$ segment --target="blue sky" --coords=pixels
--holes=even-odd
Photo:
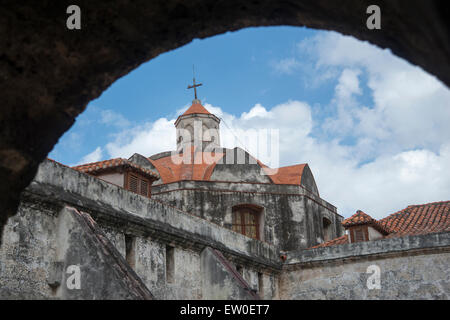
[[[199,98],[210,111],[218,115],[235,131],[250,129],[280,129],[279,166],[306,162],[310,165],[324,199],[336,205],[342,215],[349,216],[357,209],[362,209],[376,217],[380,217],[411,204],[447,200],[450,193],[450,180],[447,173],[450,169],[450,92],[443,84],[420,69],[394,56],[390,52],[337,33],[290,27],[249,28],[202,40],[196,40],[185,46],[159,56],[118,80],[97,99],[90,102],[85,112],[78,117],[76,123],[58,142],[49,157],[68,165],[119,157],[130,157],[135,151],[148,156],[158,152],[175,149],[173,120],[191,103],[193,92],[185,88],[192,82],[192,65],[195,64],[196,79],[204,85],[198,89]],[[230,134],[222,124],[221,133],[228,148],[240,143],[226,138]]]
[[[187,85],[192,83],[192,65],[195,65],[197,81],[204,85],[198,89],[199,97],[202,101],[215,105],[220,105],[222,109],[233,114],[240,114],[256,103],[272,107],[289,99],[309,100],[319,104],[327,103],[333,96],[333,82],[314,88],[308,88],[304,74],[276,72],[273,65],[288,54],[297,51],[296,45],[306,38],[314,36],[317,32],[313,29],[285,27],[270,28],[251,28],[236,32],[228,33],[204,40],[195,40],[189,44],[160,56],[146,63],[114,83],[97,99],[90,102],[85,113],[79,116],[75,125],[65,134],[49,156],[62,163],[71,164],[78,163],[83,156],[108,140],[108,135],[114,133],[116,129],[108,124],[93,125],[92,121],[99,117],[100,110],[110,110],[121,114],[129,121],[135,124],[175,115],[177,110],[190,103],[193,98],[193,90],[187,90]]]

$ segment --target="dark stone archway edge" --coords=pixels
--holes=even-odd
[[[70,128],[78,114],[83,111],[88,102],[97,97],[112,83],[146,61],[160,54],[188,43],[195,38],[203,38],[252,26],[290,25],[338,31],[392,50],[394,54],[404,58],[433,74],[449,87],[450,75],[449,11],[445,6],[445,1],[411,0],[370,1],[358,0],[305,0],[301,1],[245,0],[156,0],[78,1],[1,1],[0,20],[0,89],[1,97],[0,126],[0,228],[16,210],[21,192],[33,178],[39,163],[46,157],[63,133]],[[382,10],[382,31],[370,31],[365,27],[366,9],[369,4],[378,4]],[[67,6],[75,3],[82,8],[82,31],[68,31],[65,26]]]

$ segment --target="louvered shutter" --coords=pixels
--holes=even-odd
[[[140,194],[146,196],[148,196],[148,182],[145,180],[141,180],[140,189]]]
[[[138,178],[135,176],[130,174],[129,177],[129,190],[133,192],[138,193]]]
[[[354,234],[355,242],[358,242],[365,241],[364,238],[364,231],[361,229],[356,229],[355,231],[354,229]]]

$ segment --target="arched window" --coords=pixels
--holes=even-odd
[[[232,230],[234,231],[255,239],[260,239],[260,230],[261,209],[255,206],[245,205],[239,205],[232,208]]]
[[[182,131],[183,141],[190,142],[194,141],[194,129],[192,125],[189,124],[185,126],[185,127]]]
[[[325,218],[322,219],[323,225],[323,240],[326,241],[331,240],[332,234],[331,226],[331,222],[329,219]]]
[[[203,132],[203,141],[211,141],[211,130],[204,125],[203,126],[202,128]]]

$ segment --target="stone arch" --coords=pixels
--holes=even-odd
[[[373,3],[368,0],[348,0],[345,6],[337,2],[326,0],[281,1],[267,0],[234,0],[215,2],[204,0],[192,2],[173,0],[167,3],[144,1],[138,3],[129,1],[107,2],[78,1],[82,14],[81,30],[68,31],[65,26],[65,12],[70,3],[65,1],[49,2],[30,2],[19,6],[13,1],[4,4],[0,13],[0,19],[9,26],[0,30],[0,45],[2,54],[0,60],[2,106],[0,113],[0,183],[0,232],[8,216],[15,214],[22,190],[30,183],[36,172],[38,164],[45,159],[62,134],[70,128],[78,114],[84,110],[88,102],[96,98],[115,81],[140,65],[164,52],[177,48],[197,38],[204,38],[248,27],[286,25],[332,30],[364,40],[385,48],[432,73],[445,83],[450,86],[450,62],[449,24],[446,19],[445,0],[423,1],[418,0],[405,3],[383,0],[376,2],[382,9],[382,30],[368,30],[365,26],[367,7]],[[25,11],[28,19],[22,19]]]
[[[333,232],[333,230],[332,221],[326,217],[322,217],[322,237],[324,242],[331,240],[332,240]]]

